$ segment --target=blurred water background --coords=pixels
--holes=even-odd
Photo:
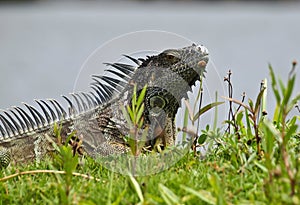
[[[241,94],[245,91],[248,97],[255,98],[259,90],[261,80],[268,77],[268,63],[272,64],[276,73],[283,79],[287,78],[293,60],[300,60],[300,3],[296,1],[267,1],[257,2],[247,1],[243,2],[239,1],[32,1],[0,2],[0,108],[5,109],[13,105],[19,105],[22,101],[33,105],[33,99],[48,98],[57,98],[61,100],[60,95],[69,93],[73,91],[75,81],[82,65],[90,54],[101,45],[115,37],[130,32],[145,30],[160,30],[172,32],[204,45],[210,50],[210,60],[208,67],[206,90],[206,99],[213,101],[215,90],[219,90],[219,95],[226,95],[226,85],[223,81],[223,77],[227,75],[228,68],[233,71],[234,96],[241,100]],[[275,104],[273,97],[268,96],[270,113]],[[300,88],[299,71],[296,89],[299,93]],[[116,55],[111,58],[119,59],[119,51],[116,51]],[[223,113],[221,117],[223,120],[226,114]],[[226,110],[226,106],[220,109]],[[295,110],[294,114],[298,114]]]

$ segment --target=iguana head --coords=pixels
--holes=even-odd
[[[204,46],[194,45],[178,49],[168,49],[157,55],[149,57],[142,62],[135,72],[130,81],[129,86],[136,84],[140,91],[147,83],[147,89],[144,101],[145,107],[144,116],[146,124],[148,124],[152,133],[150,133],[150,138],[156,138],[156,136],[164,130],[174,128],[167,128],[169,122],[174,120],[174,118],[180,106],[182,98],[187,98],[187,92],[191,91],[191,87],[200,77],[205,72],[205,68],[208,62],[208,51]],[[126,95],[129,96],[125,104],[131,102],[131,98],[130,93],[132,93],[132,89],[128,89]]]
[[[178,49],[168,49],[155,56],[148,57],[137,69],[131,80],[132,84],[136,84],[141,90],[146,83],[148,85],[147,92],[145,99],[146,111],[150,114],[150,110],[157,111],[163,109],[167,115],[173,118],[175,115],[180,104],[181,98],[187,98],[187,92],[191,90],[191,86],[195,84],[195,83],[205,71],[205,68],[208,62],[208,51],[204,46],[194,45]]]
[[[140,75],[140,71],[146,74],[150,72],[151,68],[156,71],[162,71],[158,74],[162,74],[167,76],[173,73],[175,73],[185,80],[189,85],[193,85],[197,79],[198,81],[200,75],[202,75],[205,70],[206,65],[209,59],[208,57],[209,53],[207,48],[201,45],[192,44],[194,45],[178,49],[168,49],[155,56],[148,57],[146,60],[142,60],[143,62],[138,68],[138,70],[135,76]],[[142,79],[144,82],[136,82],[139,83],[148,82],[144,77],[137,79]]]
[[[189,85],[194,84],[197,79],[198,81],[200,75],[205,71],[206,64],[208,63],[208,57],[209,53],[207,48],[201,45],[192,44],[194,45],[186,47],[179,49],[169,49],[164,51],[158,55],[155,59],[158,67],[167,68],[179,75],[189,83]]]

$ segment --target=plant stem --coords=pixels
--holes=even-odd
[[[286,115],[286,110],[285,108],[283,113],[282,120],[282,129],[281,133],[282,143],[281,149],[283,161],[285,167],[290,181],[291,191],[290,195],[293,196],[295,193],[295,189],[296,181],[294,177],[293,171],[291,169],[289,161],[289,157],[286,148],[286,144],[284,139],[285,137],[285,126],[286,126],[285,122],[287,114]]]

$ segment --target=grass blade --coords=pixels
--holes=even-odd
[[[129,171],[128,175],[131,182],[140,200],[141,205],[144,201],[144,197],[140,186],[138,182],[137,181]]]
[[[180,200],[178,196],[173,193],[172,191],[162,184],[159,184],[159,189],[161,193],[162,198],[163,198],[166,203],[166,204],[171,205],[176,204],[180,204]]]
[[[225,103],[223,102],[213,102],[215,103],[211,103],[207,105],[200,109],[200,111],[199,111],[194,115],[193,119],[194,121],[198,119],[202,114],[215,107],[219,105]]]
[[[203,201],[209,204],[214,205],[215,205],[217,201],[215,197],[211,194],[211,192],[205,190],[201,190],[197,191],[189,187],[187,187],[183,185],[181,185],[181,188],[193,195],[197,197]]]

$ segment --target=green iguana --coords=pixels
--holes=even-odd
[[[47,154],[54,151],[53,143],[57,143],[57,138],[54,133],[54,123],[61,126],[62,141],[65,142],[69,133],[75,131],[76,135],[69,142],[75,152],[84,153],[92,157],[128,152],[128,146],[124,138],[129,132],[129,126],[122,112],[122,106],[130,105],[134,85],[137,85],[137,91],[141,91],[142,87],[147,86],[144,102],[145,108],[142,115],[144,119],[143,127],[148,127],[147,140],[145,146],[152,147],[159,142],[163,148],[169,145],[174,145],[176,132],[174,119],[183,98],[187,98],[187,93],[203,73],[208,62],[208,51],[204,46],[194,45],[178,49],[168,49],[159,54],[138,59],[125,55],[129,59],[137,65],[131,65],[120,63],[107,63],[109,68],[104,76],[92,75],[91,91],[71,94],[72,98],[61,96],[69,103],[67,112],[58,101],[53,99],[47,100],[35,100],[39,109],[25,103],[26,111],[20,107],[13,107],[0,113],[0,167],[6,167],[10,163],[19,163],[34,160],[40,161]]]

